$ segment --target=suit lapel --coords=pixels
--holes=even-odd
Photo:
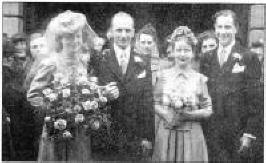
[[[110,57],[106,60],[109,61],[111,61],[107,63],[109,68],[110,68],[111,72],[120,80],[122,80],[122,71],[119,66],[119,64],[114,51],[113,46],[111,49],[111,53],[110,51],[111,54],[107,57]]]
[[[128,64],[125,76],[125,80],[127,81],[133,76],[131,75],[135,75],[134,68],[134,53],[132,49],[131,50],[130,55],[130,59]]]
[[[225,72],[231,72],[233,67],[234,63],[233,55],[237,50],[235,46],[235,44],[232,48],[227,60],[222,67],[222,71]]]

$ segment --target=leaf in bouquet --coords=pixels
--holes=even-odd
[[[64,108],[71,108],[72,105],[70,101],[63,101],[63,104],[62,104]]]

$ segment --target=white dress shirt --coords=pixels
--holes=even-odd
[[[231,52],[232,48],[235,44],[235,40],[234,40],[227,46],[223,46],[220,44],[219,43],[218,53],[218,57],[220,65],[223,65],[227,60]]]
[[[114,43],[114,48],[115,54],[119,64],[120,67],[121,65],[122,59],[124,59],[124,61],[128,64],[130,57],[130,52],[131,48],[129,45],[126,49],[122,49],[115,44]]]

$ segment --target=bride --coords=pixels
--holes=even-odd
[[[47,27],[46,34],[48,47],[48,51],[51,57],[41,62],[38,70],[32,82],[29,90],[27,94],[28,101],[33,105],[37,107],[42,107],[43,105],[42,91],[52,85],[52,81],[55,77],[55,74],[63,74],[64,78],[68,79],[71,75],[76,74],[87,76],[87,64],[90,58],[89,50],[93,47],[89,47],[94,39],[97,38],[97,34],[91,29],[87,22],[85,15],[73,12],[69,10],[59,14],[51,20]],[[85,128],[78,128],[75,132],[75,138],[67,142],[59,142],[48,136],[46,124],[44,125],[39,147],[38,161],[84,161],[91,160],[91,144],[90,136],[85,136]]]

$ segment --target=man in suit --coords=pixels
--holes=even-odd
[[[111,25],[107,35],[111,42],[110,45],[111,45],[110,49],[103,50],[102,54],[102,58],[98,67],[98,75],[101,83],[105,84],[111,82],[115,82],[119,91],[119,97],[111,102],[112,110],[113,127],[115,131],[115,136],[117,141],[118,151],[125,152],[126,155],[138,156],[138,150],[140,145],[148,145],[153,140],[154,118],[152,108],[152,94],[151,73],[148,66],[142,57],[134,51],[132,43],[135,31],[133,18],[128,14],[124,12],[118,12],[113,17],[111,21]],[[129,158],[120,158],[125,159]]]
[[[260,74],[259,60],[254,54],[242,47],[236,43],[236,34],[238,30],[238,25],[235,13],[230,10],[223,10],[215,13],[215,32],[219,42],[218,49],[212,52],[211,58],[202,61],[201,66],[201,72],[205,73],[209,78],[208,85],[213,102],[214,113],[208,124],[206,135],[210,160],[215,161],[238,161],[242,158],[241,155],[245,150],[250,147],[251,142],[256,140],[256,134],[249,130],[249,120],[256,116],[253,106],[250,102],[250,87],[255,84],[259,78]]]

